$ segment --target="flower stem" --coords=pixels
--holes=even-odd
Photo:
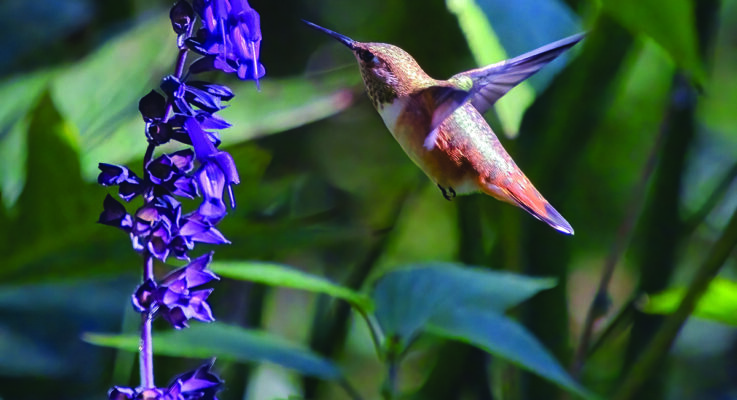
[[[142,314],[142,321],[141,336],[139,348],[139,359],[141,386],[146,389],[155,387],[154,381],[153,362],[152,324],[153,319],[151,313],[147,312]],[[154,280],[153,267],[153,258],[147,250],[144,250],[143,255],[144,264],[143,267],[143,280],[144,282],[150,279]]]
[[[174,75],[178,81],[182,78],[184,72],[184,68],[188,52],[188,49],[185,47],[179,49]],[[168,122],[171,112],[173,108],[173,104],[170,100],[167,105],[163,119],[163,122]],[[194,23],[190,25],[190,29],[186,36],[191,36],[192,30]]]

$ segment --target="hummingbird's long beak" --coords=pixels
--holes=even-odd
[[[354,50],[354,45],[355,41],[343,35],[310,22],[305,20],[301,20],[309,26],[330,36],[339,41],[348,47],[352,50]]]

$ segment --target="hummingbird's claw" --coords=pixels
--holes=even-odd
[[[445,188],[439,184],[437,186],[441,191],[444,198],[449,201],[456,197],[456,193],[454,189],[452,187],[448,187],[448,189]]]

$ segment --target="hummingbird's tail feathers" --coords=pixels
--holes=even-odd
[[[455,88],[444,86],[432,86],[421,90],[414,94],[413,97],[422,102],[432,115],[427,137],[424,142],[424,147],[428,150],[432,150],[436,141],[438,132],[437,128],[456,110],[464,104],[470,96],[470,92]]]
[[[585,34],[577,34],[549,44],[514,58],[484,67],[468,71],[456,75],[450,79],[460,81],[470,78],[473,83],[471,91],[471,102],[478,111],[482,114],[493,106],[496,101],[514,87],[541,69],[583,38]]]
[[[535,190],[536,198],[537,202],[532,200],[520,193],[519,195],[507,190],[503,190],[514,202],[514,204],[518,206],[540,221],[544,222],[559,232],[569,235],[573,235],[574,231],[572,227],[558,211],[556,210]]]

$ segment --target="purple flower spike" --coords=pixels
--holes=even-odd
[[[204,81],[189,80],[196,73],[217,70],[237,74],[240,79],[258,81],[266,73],[259,60],[261,43],[260,16],[245,0],[177,0],[170,12],[171,25],[177,36],[178,55],[174,74],[163,78],[158,91],[151,91],[139,101],[138,108],[145,124],[145,136],[148,146],[143,157],[143,173],[138,176],[126,166],[100,163],[98,181],[102,186],[117,186],[119,197],[127,202],[139,199],[138,209],[129,213],[124,204],[107,194],[98,222],[120,228],[128,233],[134,250],[142,254],[143,280],[131,297],[133,308],[142,315],[140,356],[140,388],[114,387],[108,391],[108,400],[214,400],[223,382],[210,371],[212,363],[178,376],[167,388],[154,387],[152,336],[152,320],[159,316],[177,329],[186,328],[191,319],[207,322],[215,321],[208,300],[213,289],[202,287],[220,278],[208,268],[214,253],[208,253],[190,261],[188,253],[197,243],[218,244],[230,243],[216,227],[229,209],[236,207],[232,188],[240,179],[232,156],[218,148],[221,143],[220,130],[230,127],[229,123],[216,115],[235,96],[228,87]],[[156,259],[165,262],[170,256],[189,261],[187,265],[172,272],[162,279],[157,279],[154,263]],[[165,153],[158,147],[172,140],[191,147],[171,153]],[[180,198],[203,198],[199,206],[184,213]],[[198,52],[202,57],[187,66],[189,53]]]

